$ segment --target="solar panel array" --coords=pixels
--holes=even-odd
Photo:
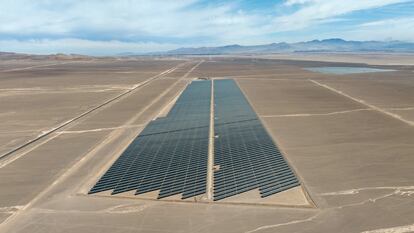
[[[214,172],[214,200],[219,200],[248,191],[259,188],[261,197],[266,197],[271,195],[300,185],[299,181],[284,159],[282,155],[263,126],[252,108],[237,85],[233,80],[214,80],[215,121],[214,126],[216,137],[214,144],[215,166],[219,166],[219,170]]]
[[[211,87],[211,81],[194,81],[182,93],[166,117],[160,118],[150,122],[140,134],[133,141],[89,192],[91,194],[106,191],[116,194],[132,191],[137,195],[159,190],[158,199],[180,194],[182,199],[204,194],[206,190],[210,113]],[[214,80],[214,128],[216,135],[214,143],[214,165],[220,168],[214,172],[214,200],[219,200],[258,188],[262,198],[300,185],[298,180],[258,118],[236,83],[232,80]]]
[[[159,190],[158,199],[174,195],[181,194],[183,199],[199,195],[205,193],[206,187],[208,145],[211,91],[211,81],[194,81],[182,93],[166,117],[157,119],[149,123],[145,129],[134,140],[104,175],[100,179],[90,191],[89,194],[105,191],[112,190],[112,195],[134,190],[136,195]]]

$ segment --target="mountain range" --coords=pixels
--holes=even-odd
[[[345,52],[352,52],[356,53],[371,52],[398,53],[414,53],[414,42],[394,41],[349,41],[336,38],[331,39],[315,40],[303,42],[289,43],[284,42],[258,45],[250,45],[246,46],[238,44],[214,47],[194,47],[180,48],[168,51],[146,53],[146,54],[130,52],[127,51],[114,55],[120,57],[126,57],[148,55],[201,55],[250,54],[304,53]],[[22,59],[26,58],[37,59],[51,59],[62,60],[87,59],[88,55],[72,54],[64,54],[60,53],[56,54],[42,55],[25,54],[21,53],[5,52],[0,52],[0,59]]]
[[[150,54],[157,55],[209,55],[232,54],[260,54],[283,53],[306,52],[391,52],[414,53],[414,43],[399,41],[349,41],[336,38],[331,39],[315,40],[303,42],[289,43],[284,42],[259,45],[242,46],[237,44],[215,47],[181,48],[164,52],[152,53]]]

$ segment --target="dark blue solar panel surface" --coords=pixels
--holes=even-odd
[[[90,194],[110,190],[112,194],[116,194],[131,191],[138,194],[159,190],[158,199],[178,194],[184,199],[205,193],[206,187],[211,88],[211,81],[194,81],[184,91],[166,117],[159,118],[149,123],[145,129],[134,140],[89,192]],[[214,164],[219,165],[220,169],[214,172],[214,200],[218,200],[255,189],[259,189],[261,196],[265,197],[299,185],[299,181],[283,157],[234,80],[215,80],[214,84],[215,120],[214,126],[216,135],[214,149]]]
[[[90,194],[105,191],[112,190],[112,195],[129,191],[133,191],[137,194],[160,190],[158,198],[162,198],[178,194],[182,194],[183,199],[191,197],[205,193],[206,185],[207,160],[211,93],[211,81],[194,81],[182,93],[166,117],[157,119],[149,123],[145,129],[134,140],[89,192]]]
[[[214,172],[214,200],[218,200],[258,188],[262,197],[266,197],[299,185],[299,181],[266,131],[252,108],[237,85],[233,80],[214,80],[214,87],[215,117],[215,123],[214,127],[216,136],[214,147],[215,158],[214,162],[216,166],[219,165],[219,170]]]

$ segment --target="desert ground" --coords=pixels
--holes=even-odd
[[[366,53],[351,53],[353,52],[345,53],[337,53],[332,52],[328,53],[307,53],[285,54],[275,54],[259,56],[264,58],[283,59],[292,60],[315,61],[336,62],[340,62],[363,63],[373,65],[410,65],[414,64],[414,56],[409,53],[382,53],[378,52]]]
[[[78,60],[48,60],[14,59],[0,60],[0,232],[30,233],[75,232],[149,232],[153,233],[204,232],[243,233],[288,232],[369,232],[414,232],[414,89],[414,63],[391,60],[384,56],[379,59],[347,55],[345,58],[304,59],[268,56],[231,57],[219,56],[168,58],[94,58]],[[300,179],[311,205],[263,205],[215,202],[205,203],[152,200],[117,196],[87,195],[87,191],[93,186],[97,179],[151,120],[164,114],[188,83],[195,78],[231,78],[235,80]],[[322,66],[368,67],[390,69],[396,71],[341,75],[312,72],[303,68]],[[285,193],[283,198],[288,201],[290,194]]]

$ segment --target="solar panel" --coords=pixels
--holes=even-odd
[[[214,126],[216,137],[214,144],[214,149],[215,157],[214,161],[215,165],[219,165],[220,169],[214,172],[214,200],[219,200],[255,189],[259,189],[261,197],[266,197],[293,187],[300,185],[298,180],[258,118],[256,114],[237,85],[233,80],[214,80],[215,121]]]
[[[159,190],[158,198],[163,198],[181,193],[183,199],[199,195],[205,193],[206,181],[209,126],[211,90],[211,81],[194,81],[184,90],[166,117],[159,118],[149,123],[141,133],[134,140],[89,192],[91,194],[111,190],[113,195],[134,190],[136,195]]]

